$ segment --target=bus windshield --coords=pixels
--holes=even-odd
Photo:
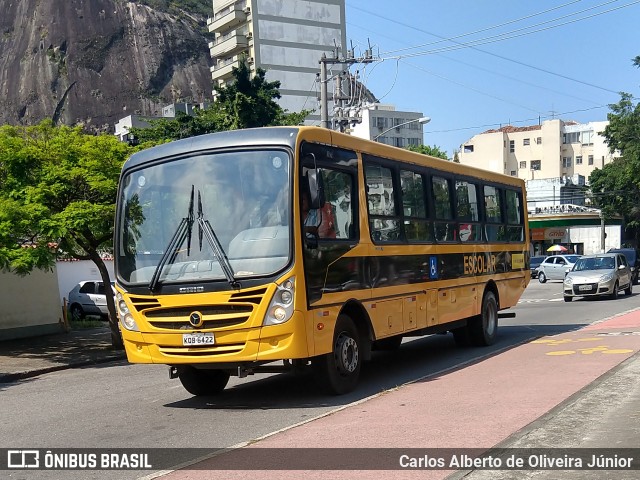
[[[126,284],[149,284],[152,291],[157,284],[212,281],[228,281],[232,283],[235,279],[275,274],[290,262],[291,188],[291,158],[285,151],[270,149],[201,154],[168,161],[125,173],[122,179],[119,219],[119,236],[116,240],[116,257],[119,279]]]

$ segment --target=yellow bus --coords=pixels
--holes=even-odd
[[[514,306],[529,282],[529,239],[524,182],[519,179],[469,167],[317,127],[271,127],[210,134],[169,143],[136,153],[123,166],[118,195],[114,246],[118,316],[129,362],[165,364],[192,395],[213,395],[222,391],[231,377],[303,367],[313,368],[325,389],[337,395],[355,389],[362,365],[374,350],[397,348],[404,337],[451,332],[457,344],[491,345],[496,339],[499,311]]]

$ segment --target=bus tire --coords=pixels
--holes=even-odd
[[[486,291],[483,297],[482,306],[480,315],[476,316],[469,320],[468,325],[471,343],[476,346],[488,346],[493,344],[496,340],[498,327],[498,306],[495,295],[492,291]]]
[[[334,332],[332,352],[318,357],[313,362],[316,376],[319,383],[324,390],[331,394],[338,395],[344,394],[354,390],[357,385],[363,359],[362,354],[360,337],[352,319],[345,315],[340,315],[337,320]]]
[[[228,372],[221,370],[198,369],[189,366],[180,367],[179,377],[180,381],[185,389],[194,396],[209,396],[217,394],[223,391],[229,381],[230,375]]]

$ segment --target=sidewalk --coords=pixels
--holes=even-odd
[[[126,358],[124,351],[114,350],[111,345],[110,331],[106,323],[104,327],[77,330],[73,330],[68,333],[62,333],[30,338],[0,341],[0,384],[35,376],[54,371],[112,361]]]

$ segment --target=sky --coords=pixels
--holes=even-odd
[[[361,57],[370,45],[379,61],[365,65],[356,63],[351,69],[382,103],[395,105],[396,110],[418,112],[432,119],[423,128],[425,145],[436,145],[452,157],[454,151],[476,134],[506,125],[525,126],[556,118],[584,123],[606,120],[610,105],[619,101],[621,91],[631,93],[640,102],[640,71],[631,61],[640,54],[640,0],[509,0],[346,0],[346,24],[348,47],[354,47],[356,57]]]

